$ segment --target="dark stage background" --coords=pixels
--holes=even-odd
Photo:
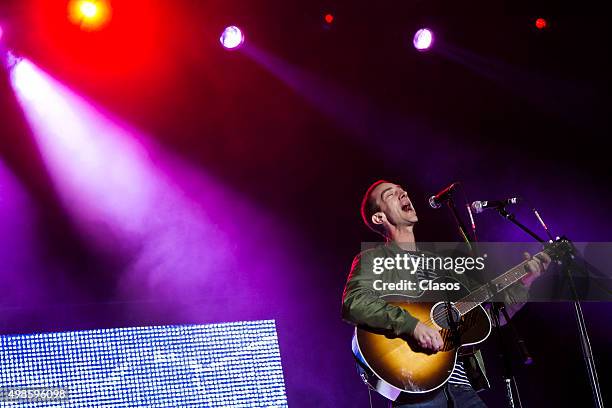
[[[176,202],[149,210],[163,221],[134,232],[100,217],[93,220],[73,215],[71,197],[64,192],[26,120],[4,70],[0,79],[0,311],[0,332],[15,333],[177,323],[183,324],[276,318],[289,403],[293,407],[368,407],[367,391],[356,375],[350,350],[351,327],[340,319],[340,299],[350,264],[362,241],[378,240],[362,224],[357,207],[368,184],[382,177],[405,185],[418,212],[417,240],[452,241],[457,239],[448,213],[427,209],[427,197],[452,181],[462,180],[469,200],[525,196],[537,207],[553,231],[579,241],[612,241],[609,207],[610,66],[609,23],[602,4],[541,1],[475,2],[325,2],[247,1],[243,2],[135,1],[129,10],[117,4],[113,18],[120,30],[84,35],[62,24],[64,8],[57,12],[46,1],[2,1],[0,16],[5,32],[2,41],[79,95],[143,134],[153,147],[147,161],[173,182],[182,199],[197,208],[197,216],[183,216]],[[534,366],[516,368],[525,406],[588,406],[591,400],[570,303],[527,305],[515,319],[535,358]],[[611,403],[610,303],[588,303],[584,307],[606,402]],[[479,216],[480,239],[496,241],[529,240],[493,212]],[[503,405],[500,365],[493,340],[483,346],[494,389],[480,395],[492,406]],[[246,47],[236,52],[223,51],[218,42],[219,31],[230,22],[245,29]],[[414,51],[410,37],[424,24],[437,34],[434,49],[427,54]],[[550,27],[540,33],[532,23],[539,16],[549,19]],[[321,16],[330,10],[336,18],[332,27],[325,27]],[[516,212],[537,229],[525,205]],[[80,159],[78,149],[62,158],[67,163]]]

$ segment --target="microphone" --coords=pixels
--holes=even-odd
[[[497,209],[505,207],[507,205],[520,203],[521,199],[520,197],[513,197],[508,199],[503,200],[481,201],[474,201],[471,205],[472,210],[477,214],[482,212],[487,209]]]
[[[435,195],[431,196],[429,199],[429,203],[432,208],[436,209],[441,207],[443,203],[449,199],[456,186],[460,183],[459,182],[455,182],[450,185],[439,192]]]

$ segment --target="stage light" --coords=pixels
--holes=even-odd
[[[111,9],[107,0],[72,0],[69,4],[69,17],[72,22],[79,25],[82,29],[91,31],[102,28],[110,19]]]
[[[223,46],[227,49],[236,49],[244,43],[245,38],[242,32],[238,27],[234,26],[228,26],[223,32],[220,37],[220,41]]]
[[[159,161],[152,161],[150,155],[163,155],[144,140],[145,136],[114,119],[51,77],[27,59],[21,59],[11,72],[10,78],[13,89],[34,137],[46,168],[67,210],[93,243],[104,246],[111,244],[106,233],[87,220],[102,220],[113,232],[113,239],[124,239],[127,244],[138,235],[140,261],[145,265],[155,262],[156,279],[161,278],[160,273],[172,278],[183,293],[187,293],[194,277],[202,272],[202,264],[214,276],[212,265],[230,265],[233,254],[229,252],[230,245],[216,223],[209,220],[200,206],[191,202],[162,169],[169,171],[179,166],[176,161],[166,165]],[[181,266],[182,278],[174,277],[169,264],[178,262],[177,256],[181,259],[197,259],[203,248],[214,248],[206,253],[207,259]],[[213,194],[214,186],[210,184],[206,193],[225,198],[229,193],[222,189]],[[147,239],[159,228],[157,238],[170,245],[159,245]],[[152,270],[148,267],[132,271],[146,276]],[[187,225],[188,234],[176,225]],[[153,259],[166,259],[160,263]],[[207,209],[212,211],[212,202]]]
[[[332,24],[332,23],[334,20],[334,16],[331,14],[329,13],[324,16],[325,23],[326,22],[328,24]]]
[[[535,23],[535,26],[539,29],[541,30],[547,27],[547,21],[543,18],[538,18]]]
[[[198,300],[207,289],[213,293],[231,284],[233,289],[248,296],[275,293],[284,289],[283,272],[295,265],[289,246],[269,249],[267,243],[284,236],[285,228],[255,206],[251,206],[246,198],[221,185],[201,168],[193,166],[174,155],[165,152],[145,135],[81,97],[51,77],[27,59],[22,59],[10,73],[10,82],[37,146],[41,159],[65,210],[90,244],[107,251],[113,248],[128,248],[131,263],[117,272],[118,294],[138,298],[175,299],[178,295],[183,299]],[[251,259],[252,254],[261,254],[265,248],[267,257],[249,262],[249,267],[256,271],[260,283],[236,288],[233,284],[241,279],[241,259]],[[250,235],[236,227],[249,222],[264,226],[261,230]],[[188,315],[199,316],[201,311],[194,309]],[[181,307],[177,315],[188,316]],[[297,271],[304,275],[306,268]],[[291,242],[285,238],[280,242]]]
[[[17,65],[21,62],[22,58],[16,55],[11,51],[6,51],[3,56],[3,60],[2,62],[6,68],[10,71],[12,71],[16,65]]]
[[[1,41],[3,34],[3,30],[1,25],[0,27],[0,39]]]
[[[87,18],[92,18],[96,16],[98,9],[95,3],[94,3],[90,1],[84,1],[80,4],[79,8],[82,15]]]
[[[416,49],[420,51],[425,51],[429,49],[433,43],[433,32],[426,28],[423,28],[418,30],[415,34],[413,39],[413,43]]]

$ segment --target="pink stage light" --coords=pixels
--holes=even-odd
[[[11,72],[11,83],[36,141],[43,161],[62,203],[87,241],[92,245],[110,254],[126,250],[131,256],[127,270],[120,271],[119,291],[127,296],[153,296],[160,299],[195,299],[209,296],[210,291],[235,295],[251,287],[252,283],[241,286],[227,283],[244,281],[243,270],[238,263],[247,259],[250,273],[255,273],[262,286],[252,286],[256,293],[275,290],[283,281],[284,271],[295,267],[293,260],[287,260],[287,247],[270,248],[270,243],[278,241],[282,229],[271,216],[207,176],[204,172],[162,152],[138,132],[113,119],[47,75],[26,58],[16,63]],[[245,232],[241,225],[260,225]]]
[[[230,26],[225,29],[221,35],[220,40],[221,44],[227,49],[235,49],[241,46],[244,42],[245,38],[243,33],[238,27],[234,26]]]
[[[422,28],[416,32],[413,39],[413,43],[416,49],[420,51],[425,51],[429,49],[432,45],[434,39],[432,31],[426,28]]]
[[[123,246],[140,248],[138,260],[134,262],[134,273],[146,280],[146,286],[169,280],[180,287],[188,293],[191,289],[185,281],[194,282],[194,274],[205,276],[208,272],[213,273],[212,265],[231,264],[231,253],[225,236],[206,216],[198,205],[194,205],[151,158],[151,150],[144,147],[144,138],[134,131],[112,119],[47,75],[26,58],[15,65],[11,72],[11,80],[14,90],[35,138],[43,160],[64,206],[91,244],[104,250],[112,250],[118,241]],[[176,266],[183,271],[182,276],[175,276]]]

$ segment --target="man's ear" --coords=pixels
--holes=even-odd
[[[377,212],[378,213],[373,214],[371,219],[373,224],[378,225],[382,225],[386,218],[385,214],[381,211]]]

